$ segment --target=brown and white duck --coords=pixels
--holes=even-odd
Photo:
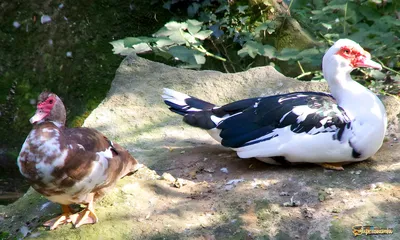
[[[91,128],[65,128],[66,114],[64,104],[55,93],[44,92],[39,95],[36,113],[29,121],[34,125],[23,145],[17,161],[21,173],[30,181],[33,188],[51,201],[62,205],[63,214],[44,223],[52,230],[63,224],[71,222],[76,227],[86,224],[95,224],[99,220],[94,212],[93,202],[103,196],[107,190],[114,186],[117,180],[139,168],[140,164],[121,146],[108,140],[101,132]],[[69,204],[82,204],[87,205],[85,209],[77,213],[72,212]]]

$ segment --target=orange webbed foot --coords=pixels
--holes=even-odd
[[[50,227],[50,230],[53,230],[57,228],[58,226],[71,222],[71,218],[70,218],[73,214],[71,211],[70,207],[67,205],[61,205],[63,212],[61,215],[55,218],[49,220],[44,223],[43,225],[47,227]]]
[[[344,164],[342,163],[322,163],[320,164],[323,168],[332,170],[343,171],[344,169],[342,165]]]

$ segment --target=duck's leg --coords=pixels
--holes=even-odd
[[[54,230],[55,229],[60,225],[67,224],[65,223],[71,222],[70,216],[73,215],[69,206],[70,205],[61,205],[63,213],[59,216],[55,218],[49,220],[44,223],[43,225],[47,227],[50,227],[50,230]]]
[[[75,214],[70,217],[71,218],[71,222],[74,224],[75,228],[77,228],[85,224],[93,224],[99,221],[94,211],[94,207],[93,200],[94,194],[90,194],[87,199],[88,203],[85,209],[80,212]]]
[[[344,164],[340,162],[336,163],[320,163],[319,166],[320,164],[323,168],[332,170],[343,171],[344,169],[342,165]]]

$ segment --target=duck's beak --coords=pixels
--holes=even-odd
[[[382,70],[382,66],[378,63],[374,61],[371,60],[371,56],[369,52],[366,51],[365,50],[363,55],[358,57],[355,62],[354,65],[356,67],[365,67],[372,68],[380,70]]]
[[[355,66],[358,67],[367,67],[376,69],[381,70],[382,70],[382,66],[378,63],[367,58],[362,59],[364,60],[358,61],[356,62]]]
[[[29,119],[31,120],[29,120],[31,124],[34,124],[40,121],[46,117],[49,114],[44,111],[40,109],[37,109],[35,114],[34,116]]]

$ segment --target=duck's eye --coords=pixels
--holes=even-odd
[[[346,49],[344,51],[345,54],[350,54],[350,50]]]
[[[52,104],[53,104],[53,100],[49,100],[49,103]]]

